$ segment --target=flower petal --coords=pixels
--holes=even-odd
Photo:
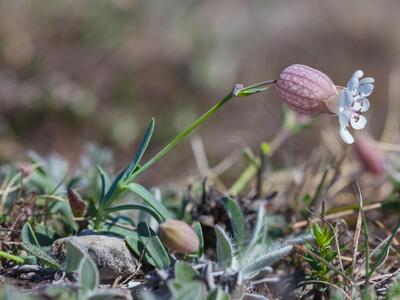
[[[363,75],[364,74],[362,70],[357,70],[352,76],[347,85],[347,88],[351,91],[356,90],[359,84],[359,80]]]
[[[352,144],[354,141],[354,139],[346,127],[341,127],[340,130],[340,135],[344,142],[348,144]]]
[[[361,105],[360,112],[364,112],[368,111],[370,107],[370,103],[368,99],[366,98],[360,98],[362,99],[358,99],[357,102],[360,102]]]
[[[341,96],[340,101],[340,107],[349,107],[351,106],[353,102],[353,98],[349,90],[348,89],[344,89]]]
[[[367,122],[367,120],[364,116],[360,115],[356,117],[352,117],[350,120],[351,125],[354,129],[358,130],[362,129],[366,126]]]
[[[364,73],[362,70],[358,70],[354,72],[352,76],[353,77],[357,78],[359,79],[363,77]]]
[[[339,112],[339,116],[338,114],[339,119],[339,123],[340,127],[345,127],[349,126],[349,124],[351,117],[351,112],[345,109],[344,109],[340,111]]]
[[[374,88],[374,85],[370,83],[361,85],[357,88],[357,92],[360,96],[361,97],[368,97],[372,92]]]
[[[374,83],[376,81],[371,77],[367,77],[365,78],[364,78],[360,80],[359,85]]]

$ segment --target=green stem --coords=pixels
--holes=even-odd
[[[233,92],[231,92],[217,103],[198,119],[188,127],[184,130],[177,136],[159,152],[134,173],[133,173],[131,177],[134,177],[140,174],[150,167],[165,155],[177,144],[186,136],[203,122],[211,116],[217,111],[225,104],[233,98],[234,96]],[[128,182],[130,181],[130,177],[127,181]]]
[[[20,257],[13,255],[3,251],[0,251],[0,257],[4,258],[5,259],[11,260],[18,264],[23,264],[24,262],[24,260]]]

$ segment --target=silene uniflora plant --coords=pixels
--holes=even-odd
[[[344,142],[350,144],[355,141],[349,129],[363,130],[367,121],[362,114],[368,110],[370,105],[368,99],[374,87],[374,80],[369,77],[363,78],[363,72],[359,70],[354,73],[345,87],[335,85],[327,75],[320,71],[305,65],[295,64],[284,69],[277,78],[245,87],[238,83],[229,93],[189,126],[181,132],[156,154],[147,161],[143,160],[155,128],[155,119],[151,120],[140,144],[131,162],[113,179],[99,164],[96,169],[97,175],[92,172],[86,177],[91,178],[90,192],[83,199],[74,186],[83,179],[77,177],[67,183],[61,178],[57,183],[53,178],[60,178],[60,174],[52,176],[47,172],[46,165],[37,156],[32,155],[34,163],[9,179],[8,183],[11,188],[2,194],[3,200],[13,193],[13,185],[30,177],[32,184],[46,194],[39,199],[43,215],[37,218],[25,218],[21,234],[21,248],[24,252],[18,255],[2,252],[0,256],[21,265],[27,262],[40,265],[66,274],[77,273],[78,293],[73,296],[82,299],[105,299],[102,291],[98,289],[99,275],[95,262],[77,245],[67,242],[66,261],[58,261],[48,253],[48,247],[57,237],[79,234],[111,234],[124,239],[129,249],[145,267],[157,269],[156,276],[165,286],[173,299],[229,299],[230,297],[248,299],[243,287],[262,281],[267,273],[272,271],[272,264],[290,253],[293,248],[291,239],[277,241],[270,238],[268,232],[265,207],[259,206],[254,222],[249,227],[238,201],[233,197],[242,189],[242,178],[230,191],[220,197],[219,201],[229,219],[229,223],[214,225],[215,253],[207,253],[205,245],[206,237],[202,225],[197,221],[190,227],[184,215],[167,207],[160,194],[136,182],[138,176],[154,165],[196,128],[230,101],[266,91],[271,86],[275,86],[278,97],[297,113],[314,116],[325,113],[338,116],[339,133]],[[318,242],[314,250],[333,259],[337,253],[329,249],[332,238],[329,230],[313,227],[313,236]],[[63,223],[63,231],[61,235],[43,225],[49,214],[59,214],[59,219],[55,227]],[[311,256],[306,258],[316,266],[311,274],[325,280],[329,271],[326,267],[315,262]],[[297,116],[286,120],[287,128],[293,130],[309,121]],[[116,202],[125,198],[132,193],[142,202],[126,201],[122,204]],[[15,196],[4,208],[12,215]],[[157,297],[150,291],[141,293],[142,297],[146,299]],[[124,215],[128,211],[138,211],[137,219]],[[60,186],[68,191],[67,202],[63,199]],[[267,144],[262,147],[263,153],[271,151]],[[256,164],[263,163],[248,155]],[[59,160],[53,160],[53,164],[62,165]],[[49,199],[56,201],[56,205],[50,204]],[[123,221],[124,227],[115,224]]]

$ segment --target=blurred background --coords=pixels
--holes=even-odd
[[[155,153],[182,129],[230,91],[235,83],[249,84],[275,78],[285,66],[295,63],[306,64],[324,71],[339,85],[345,85],[354,71],[361,68],[376,80],[376,90],[370,98],[372,108],[368,115],[368,131],[376,138],[380,138],[385,127],[388,107],[393,114],[391,125],[396,127],[399,97],[398,84],[400,60],[400,28],[398,18],[400,2],[395,0],[322,1],[318,0],[296,1],[184,0],[110,0],[64,1],[44,0],[0,0],[0,162],[22,158],[29,148],[44,156],[56,152],[64,156],[74,165],[88,142],[111,148],[117,160],[117,167],[123,166],[131,157],[151,117],[155,117],[157,122],[155,136],[148,154]],[[256,149],[261,142],[271,141],[281,125],[282,105],[271,88],[267,93],[233,101],[199,128],[195,134],[201,136],[211,166],[218,163],[234,151],[240,151],[245,145]],[[153,184],[182,178],[194,172],[196,165],[188,139],[144,175],[144,180]],[[336,130],[338,120],[329,116],[319,117],[314,128],[289,139],[277,154],[273,164],[283,164],[309,158],[311,151],[319,142],[323,128],[330,126]],[[393,136],[386,134],[386,141],[393,141]]]

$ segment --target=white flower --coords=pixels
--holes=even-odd
[[[372,93],[374,86],[374,79],[370,77],[365,78],[360,80],[364,73],[360,69],[353,74],[353,75],[348,83],[346,88],[344,88],[341,94],[339,102],[338,114],[340,127],[340,135],[345,142],[351,144],[355,141],[348,129],[349,126],[357,130],[363,129],[366,126],[367,120],[361,113],[368,111],[370,104],[367,98]]]

